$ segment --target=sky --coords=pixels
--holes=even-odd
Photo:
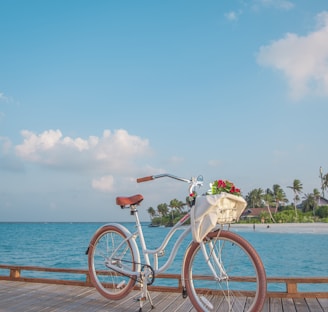
[[[327,117],[328,113],[328,4],[326,0],[251,0],[247,1],[229,0],[105,1],[65,0],[0,0],[0,221],[76,222],[95,221],[100,222],[133,221],[128,210],[121,210],[115,203],[116,196],[143,195],[144,199],[139,209],[142,220],[149,220],[147,209],[175,198],[183,201],[188,194],[187,184],[166,178],[138,184],[135,178],[164,173],[168,173],[187,178],[203,174],[204,186],[198,193],[206,192],[209,183],[217,179],[228,179],[241,189],[244,196],[254,188],[268,189],[279,183],[291,202],[293,194],[289,187],[295,179],[300,179],[305,195],[320,187],[319,168],[328,173]]]

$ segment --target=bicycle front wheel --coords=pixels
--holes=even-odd
[[[192,243],[186,257],[184,272],[187,293],[192,303],[197,311],[231,311],[235,312],[240,311],[257,312],[261,311],[266,295],[266,276],[264,267],[259,256],[253,247],[244,239],[238,235],[228,231],[222,230],[209,233],[202,243]]]
[[[136,281],[135,276],[130,276],[121,274],[115,268],[122,270],[126,269],[130,271],[135,271],[136,263],[135,265],[133,251],[131,244],[122,230],[115,226],[111,225],[107,225],[98,230],[93,237],[89,246],[88,255],[88,262],[90,279],[100,294],[109,299],[117,300],[125,297],[130,292]]]

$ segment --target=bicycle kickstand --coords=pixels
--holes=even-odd
[[[145,301],[149,300],[150,306],[151,304],[151,309],[154,309],[155,307],[154,305],[147,287],[147,283],[144,278],[144,274],[142,272],[140,278],[140,282],[141,292],[140,297],[136,298],[135,297],[135,301],[139,302],[139,312],[142,312],[142,308]]]

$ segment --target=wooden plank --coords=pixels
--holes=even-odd
[[[308,312],[311,310],[309,310],[304,298],[296,298],[294,299],[295,307],[297,312]]]
[[[245,307],[247,303],[247,298],[245,297],[239,297],[241,298],[235,297],[235,300],[234,305],[242,307]],[[236,309],[239,310],[241,309]]]
[[[318,301],[324,312],[325,310],[325,312],[328,311],[328,298],[318,298]]]
[[[173,311],[174,306],[173,304],[178,297],[181,296],[179,293],[163,293],[163,298],[159,302],[156,300],[153,301],[156,311],[169,311],[169,312]],[[152,310],[149,310],[150,305],[147,305],[148,312]],[[172,307],[172,311],[171,309]]]
[[[294,305],[294,300],[291,298],[284,298],[282,299],[282,303],[283,311],[286,312],[296,312],[295,303]]]
[[[68,286],[63,289],[63,287],[57,287],[52,290],[52,296],[47,297],[47,301],[40,310],[40,312],[48,312],[53,311],[56,309],[60,309],[61,312],[68,311],[73,311],[79,309],[81,306],[86,307],[87,302],[91,300],[90,296],[93,292],[93,288],[83,287]]]
[[[49,294],[53,293],[51,289],[52,289],[52,285],[43,285],[39,284],[40,288],[30,289],[28,283],[24,283],[24,285],[23,292],[24,290],[23,296],[18,298],[20,299],[15,302],[15,303],[11,305],[15,311],[29,311],[32,306],[34,310],[36,306],[39,306],[47,302],[47,298],[46,294],[48,293],[49,298]]]
[[[31,312],[53,312],[57,311],[66,312],[106,312],[111,311],[115,312],[138,311],[140,305],[132,299],[139,294],[135,290],[125,298],[118,301],[109,300],[101,296],[94,287],[76,286],[67,286],[51,284],[31,283],[7,281],[0,281],[0,312],[14,312],[18,311]],[[328,312],[328,299],[324,298],[293,298],[295,299],[287,298],[267,298],[264,306],[262,312]],[[154,311],[167,312],[196,312],[192,306],[189,298],[183,299],[181,293],[153,292],[151,294],[156,310],[152,310],[148,301],[143,305],[143,312],[150,312]]]
[[[270,299],[268,298],[266,298],[263,308],[262,307],[262,312],[270,312]]]
[[[283,312],[282,303],[282,299],[280,298],[271,298],[270,301],[270,312]]]
[[[168,293],[156,293],[156,296],[152,291],[151,295],[153,302],[154,305],[156,310],[159,311],[158,307],[163,306],[165,306],[165,303],[163,303],[168,297]],[[143,312],[145,311],[146,312],[155,311],[151,308],[150,304],[145,304],[143,308]]]
[[[191,299],[186,298],[184,300],[183,298],[182,304],[178,306],[176,310],[175,311],[175,312],[179,311],[192,312],[196,312],[196,310],[193,306],[190,300]]]
[[[305,299],[310,311],[313,312],[322,312],[324,311],[321,306],[319,302],[316,298],[307,298]]]

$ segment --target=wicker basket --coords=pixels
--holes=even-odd
[[[243,203],[243,201],[237,201],[230,198],[224,198],[220,201],[220,205],[218,208],[218,214],[217,223],[220,224],[229,224],[234,223],[238,221],[245,208],[245,206],[238,203]],[[235,196],[236,197],[239,199],[239,197]]]
[[[229,224],[238,221],[247,204],[245,200],[240,196],[233,195],[228,193],[221,193],[215,195],[197,196],[195,203],[191,211],[191,221],[193,240],[196,242],[200,242],[208,232],[212,231],[218,223],[221,224]]]

